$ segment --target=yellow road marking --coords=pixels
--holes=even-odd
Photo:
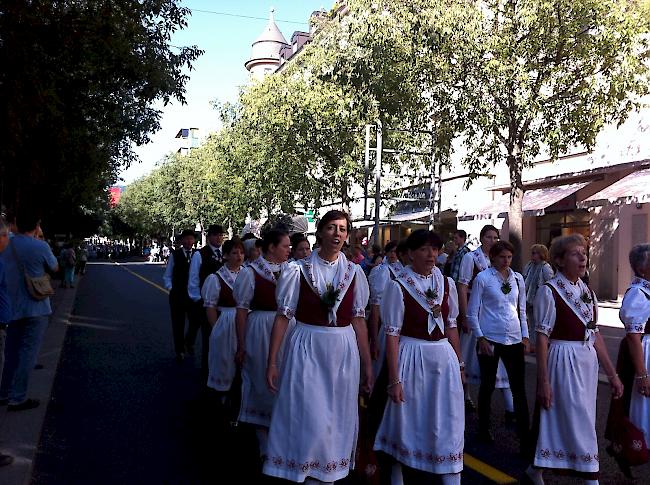
[[[466,453],[464,455],[464,464],[469,468],[488,478],[498,484],[515,484],[519,481],[512,477]],[[153,286],[164,293],[169,294],[169,291],[157,284],[124,266],[116,262],[115,264],[145,282]]]
[[[488,478],[498,484],[513,484],[518,483],[518,480],[485,463],[466,453],[464,455],[464,464],[469,468]]]
[[[115,262],[115,264],[133,275],[145,282],[151,285],[166,294],[169,294],[169,291],[161,286],[148,279],[133,271],[117,262]]]

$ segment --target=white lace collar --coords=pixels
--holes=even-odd
[[[277,283],[276,277],[274,273],[278,273],[282,271],[284,264],[271,263],[262,256],[261,256],[254,260],[250,262],[250,266],[262,277],[270,282]]]
[[[570,281],[559,271],[555,276],[548,281],[557,291],[561,297],[585,325],[594,325],[597,319],[597,313],[595,313],[594,294],[583,281],[579,277],[576,283]]]
[[[632,281],[631,286],[639,289],[643,291],[646,295],[650,296],[650,282],[644,278],[638,277],[635,276]]]
[[[407,267],[397,278],[400,283],[428,314],[428,331],[430,335],[437,325],[444,335],[444,322],[441,311],[441,306],[444,296],[444,277],[437,267],[432,268],[432,274],[428,276],[424,276],[414,272],[411,267]]]
[[[223,265],[217,272],[221,278],[227,285],[231,290],[233,287],[239,271],[232,271],[225,266],[227,265]]]

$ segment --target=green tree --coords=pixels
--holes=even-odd
[[[98,206],[98,198],[116,179],[119,169],[136,160],[132,147],[147,142],[149,134],[159,128],[160,111],[153,106],[156,102],[165,104],[174,98],[184,102],[184,87],[188,77],[187,71],[200,52],[196,47],[176,48],[169,45],[172,34],[185,26],[188,9],[180,7],[178,0],[103,0],[64,2],[17,0],[0,4],[0,64],[7,67],[0,71],[0,200],[13,210],[29,203],[41,207],[45,218],[55,230],[74,230],[74,213],[93,211]]]

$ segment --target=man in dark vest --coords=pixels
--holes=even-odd
[[[194,308],[186,341],[188,352],[193,353],[193,346],[198,330],[201,329],[202,339],[202,369],[207,373],[208,357],[208,348],[210,329],[201,297],[201,288],[206,278],[211,274],[216,272],[223,264],[222,246],[225,234],[223,227],[219,225],[212,225],[208,227],[207,244],[193,255],[190,267],[189,281],[187,288],[189,297],[194,303]]]
[[[163,277],[165,288],[169,290],[169,299],[174,345],[177,361],[181,362],[184,358],[186,344],[184,334],[186,317],[191,324],[193,304],[187,292],[191,259],[194,253],[195,235],[194,231],[184,230],[177,240],[181,240],[181,247],[172,251],[170,254],[165,273]],[[188,327],[188,337],[190,332]]]

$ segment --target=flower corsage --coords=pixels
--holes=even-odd
[[[339,288],[335,288],[331,282],[326,285],[326,290],[321,296],[321,303],[329,309],[332,309],[336,303],[341,290]]]
[[[511,285],[509,281],[510,280],[505,280],[501,286],[501,291],[506,295],[510,293],[512,289]]]
[[[434,302],[438,297],[439,295],[437,291],[430,288],[425,291],[425,296],[430,307],[434,317],[437,318],[441,315],[441,306],[437,304],[434,304]]]

